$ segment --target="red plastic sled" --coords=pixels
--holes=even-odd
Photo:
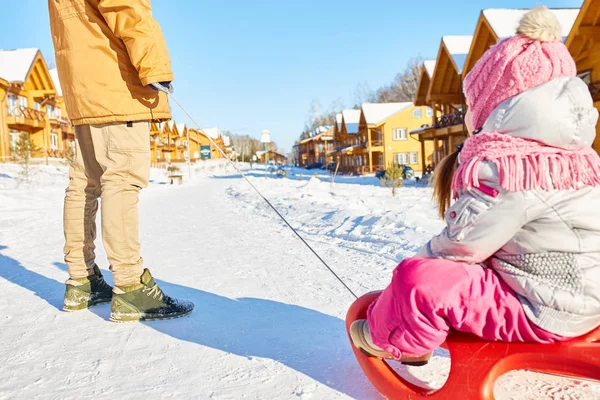
[[[352,346],[356,357],[365,374],[377,390],[387,399],[416,399],[423,398],[456,400],[459,396],[462,400],[493,399],[493,390],[496,379],[512,370],[520,369],[596,380],[600,380],[600,327],[590,334],[565,343],[547,344],[488,342],[469,334],[453,331],[448,337],[443,347],[449,349],[451,356],[451,367],[448,379],[444,386],[437,390],[423,388],[412,384],[397,374],[385,361],[367,356]],[[356,319],[365,319],[368,306],[379,296],[381,292],[372,292],[361,297],[353,303],[346,316],[346,330]]]

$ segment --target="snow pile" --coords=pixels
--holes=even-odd
[[[68,276],[63,260],[62,205],[67,178],[67,167],[41,167],[30,184],[15,185],[19,166],[0,165],[0,332],[0,398],[135,398],[148,395],[152,398],[277,399],[379,399],[355,361],[344,327],[344,315],[352,300],[349,294],[234,171],[219,160],[192,165],[190,178],[185,164],[183,185],[165,185],[166,171],[152,170],[152,183],[140,195],[140,237],[144,261],[167,294],[193,301],[197,307],[192,315],[183,319],[135,324],[108,323],[109,305],[75,313],[61,312],[64,283]],[[316,251],[359,294],[386,286],[397,261],[413,253],[443,226],[430,201],[431,189],[409,182],[393,198],[389,189],[379,187],[375,177],[337,177],[333,184],[323,171],[287,170],[292,179],[278,178],[271,172],[241,164],[252,182],[269,198]],[[522,372],[508,374],[496,388],[496,398],[558,398],[598,399],[600,385]],[[394,363],[394,367],[414,383],[440,388],[451,366],[447,352],[438,350],[427,367],[409,368]],[[112,281],[99,230],[96,259],[108,282]]]

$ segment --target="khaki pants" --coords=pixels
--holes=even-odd
[[[148,185],[150,168],[149,122],[120,123],[95,125],[81,125],[75,127],[76,154],[70,169],[70,182],[66,192],[64,207],[65,260],[71,279],[79,279],[92,275],[95,262],[96,214],[98,210],[98,198],[101,198],[101,215],[102,237],[116,286],[127,286],[139,283],[143,269],[138,232],[138,201],[139,191]]]

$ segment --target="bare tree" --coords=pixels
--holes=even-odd
[[[404,72],[397,74],[393,82],[389,85],[379,89],[376,94],[376,100],[379,102],[397,102],[414,101],[415,96],[418,89],[419,81],[423,66],[423,60],[421,57],[417,57],[410,60],[407,67]]]
[[[305,126],[303,131],[300,136],[300,140],[310,137],[310,133],[318,127],[321,126],[333,125],[335,122],[335,115],[342,110],[341,109],[331,110],[323,115],[322,111],[322,107],[320,102],[318,99],[314,99],[311,103],[309,113],[305,122]],[[336,102],[340,103],[340,98]]]
[[[353,107],[357,109],[361,107],[363,103],[373,101],[375,97],[373,92],[370,88],[366,82],[364,82],[357,85],[355,89],[354,95],[354,99],[355,107]]]

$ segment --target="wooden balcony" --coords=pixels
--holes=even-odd
[[[43,127],[45,124],[46,116],[43,112],[33,109],[26,107],[18,106],[8,110],[7,123],[9,125],[19,126],[17,125],[32,127]]]
[[[464,121],[464,117],[462,111],[457,110],[453,113],[443,115],[440,117],[436,118],[434,125],[436,129],[449,127],[457,125],[462,125]]]
[[[371,147],[382,147],[383,145],[383,141],[381,140],[371,140]]]
[[[176,146],[177,147],[175,144],[163,144],[162,149],[164,151],[172,151],[176,150]]]

